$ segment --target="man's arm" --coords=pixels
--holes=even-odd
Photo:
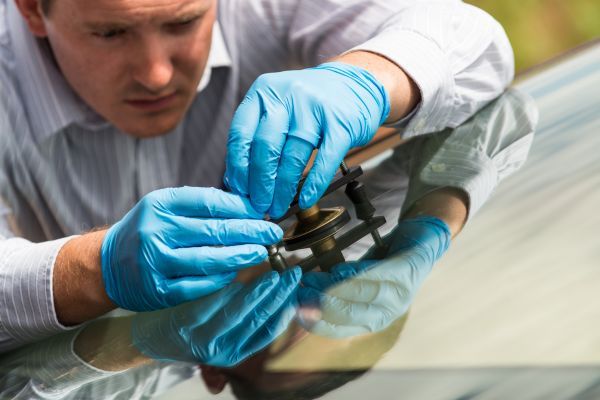
[[[261,219],[262,215],[253,210],[246,199],[211,188],[182,187],[158,190],[148,194],[120,221],[107,230],[48,242],[34,243],[16,237],[0,241],[0,352],[68,329],[65,325],[73,325],[98,316],[117,306],[134,311],[146,311],[170,307],[208,295],[226,286],[235,279],[237,270],[258,264],[267,258],[266,246],[279,242],[283,233],[279,227]]]
[[[58,321],[65,325],[75,325],[102,315],[116,307],[109,298],[106,293],[102,279],[100,252],[103,240],[106,234],[106,230],[101,230],[73,238],[62,247],[58,255],[54,266],[53,281],[54,304]]]
[[[446,223],[450,229],[452,238],[455,238],[460,232],[466,223],[468,214],[468,195],[462,190],[448,187],[438,189],[427,194],[415,202],[409,210],[403,215],[402,219],[408,219],[423,216],[432,216],[440,219]]]
[[[318,65],[341,55],[346,56],[358,51],[376,54],[400,67],[415,82],[421,97],[418,109],[405,127],[405,136],[440,131],[446,127],[456,127],[503,91],[514,75],[514,59],[510,43],[501,25],[483,10],[459,1],[421,1],[391,0],[360,1],[332,0],[305,1],[287,0],[223,0],[224,6],[228,11],[219,16],[226,37],[232,50],[238,53],[242,70],[242,93],[251,85],[258,74],[283,69],[288,65],[306,67]],[[391,114],[388,122],[396,121]]]
[[[53,277],[53,284],[55,307],[58,320],[65,325],[75,325],[102,315],[115,308],[104,290],[100,265],[100,248],[107,230],[102,230],[73,238],[62,247],[56,259]],[[454,238],[460,231],[466,222],[468,206],[468,197],[462,190],[451,188],[441,188],[416,201],[409,211],[404,215],[404,219],[424,215],[435,216],[447,223]]]
[[[398,121],[410,114],[421,100],[420,92],[418,87],[411,77],[406,74],[397,64],[382,56],[374,53],[363,51],[356,51],[334,58],[332,61],[345,63],[366,69],[377,79],[381,82],[386,89],[390,98],[390,113],[385,123],[390,123]]]
[[[100,231],[50,242],[33,243],[14,235],[6,218],[0,218],[0,303],[2,307],[0,314],[0,352],[13,348],[20,344],[42,338],[50,334],[66,330],[71,325],[75,325],[99,316],[116,307],[107,296],[103,285],[99,257],[102,240],[106,231]]]
[[[61,248],[70,238],[66,238],[48,242],[34,243],[19,237],[0,238],[0,352],[7,351],[25,343],[32,342],[69,328],[59,322],[54,307],[52,280],[53,265],[57,255]]]
[[[459,125],[503,90],[513,77],[513,58],[510,45],[500,25],[483,11],[460,2],[438,2],[372,1],[344,2],[340,0],[293,2],[287,0],[235,3],[242,10],[257,17],[271,31],[256,33],[243,25],[232,28],[238,50],[251,47],[253,55],[242,53],[240,65],[251,69],[281,53],[304,66],[313,66],[341,54],[335,61],[312,68],[261,75],[248,91],[231,124],[225,179],[227,186],[235,193],[247,195],[255,208],[276,218],[283,215],[296,191],[299,178],[315,147],[319,150],[299,198],[301,208],[311,207],[324,192],[341,160],[352,147],[367,145],[380,125],[392,122],[395,128],[403,128],[405,138]]]

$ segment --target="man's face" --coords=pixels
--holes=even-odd
[[[216,16],[216,0],[54,0],[49,14],[44,19],[47,36],[58,64],[68,82],[81,98],[98,113],[121,130],[136,137],[151,137],[169,132],[180,122],[192,102],[209,54],[213,26]]]

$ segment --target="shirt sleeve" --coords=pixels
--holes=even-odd
[[[62,247],[71,237],[40,243],[33,243],[18,237],[0,238],[0,353],[68,329],[59,322],[55,311],[52,287],[52,277],[55,259]]]
[[[1,394],[11,398],[25,398],[54,399],[63,398],[84,385],[115,375],[119,373],[99,370],[82,360],[74,351],[74,342],[79,331],[74,331],[69,333],[55,336],[45,341],[28,346],[11,353],[3,358],[3,367],[7,368],[6,373],[0,380],[0,386],[3,390]]]
[[[421,101],[414,116],[403,131],[405,137],[457,127],[485,105],[498,96],[514,78],[514,58],[511,46],[501,25],[481,9],[461,2],[437,2],[421,2],[398,13],[385,22],[381,32],[368,41],[351,49],[377,53],[395,62],[415,81],[421,92]]]
[[[108,371],[96,368],[81,358],[74,349],[77,337],[85,326],[77,330],[54,336],[48,339],[19,349],[4,356],[0,368],[0,398],[23,399],[58,399],[153,398],[182,382],[195,378],[199,368],[189,363],[163,363],[155,362],[124,370]],[[123,341],[130,342],[129,335],[99,333],[102,337],[103,352],[107,344]]]
[[[0,353],[68,329],[58,321],[55,311],[53,298],[52,277],[55,259],[63,244],[72,238],[67,237],[59,240],[37,243],[24,239],[16,224],[10,200],[6,198],[5,185],[10,185],[6,174],[11,172],[14,167],[8,160],[18,154],[14,139],[22,136],[12,133],[17,127],[26,126],[24,111],[18,108],[17,95],[11,79],[4,68],[0,68],[0,143]]]
[[[396,63],[414,80],[420,90],[422,99],[410,121],[399,121],[397,128],[401,128],[405,137],[440,131],[447,127],[457,127],[481,108],[502,93],[514,76],[514,56],[508,39],[501,25],[488,14],[475,7],[456,0],[414,1],[394,0],[227,0],[226,12],[237,14],[237,19],[224,22],[224,27],[233,24],[240,30],[235,43],[240,49],[243,69],[260,72],[256,65],[270,65],[276,69],[280,67],[278,60],[285,57],[290,65],[303,67],[317,65],[345,52],[362,50],[379,54]]]
[[[402,208],[402,214],[409,210],[415,202],[433,190],[444,187],[452,187],[461,189],[469,195],[469,218],[476,214],[490,196],[500,181],[517,171],[526,161],[534,136],[534,130],[538,120],[538,112],[534,101],[527,95],[515,89],[509,89],[505,94],[478,113],[471,119],[456,129],[450,129],[416,138],[400,148],[394,156],[404,160],[410,178],[408,192]]]

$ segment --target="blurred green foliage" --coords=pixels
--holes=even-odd
[[[511,41],[515,54],[517,71],[530,67],[587,41],[600,37],[600,0],[465,0],[485,10],[495,17],[504,27]]]

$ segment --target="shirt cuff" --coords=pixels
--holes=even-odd
[[[386,128],[391,128],[397,131],[406,128],[411,120],[417,113],[420,109],[421,107],[421,103],[417,104],[409,114],[397,121],[383,124],[382,126]]]
[[[75,236],[41,243],[33,243],[21,238],[16,238],[0,241],[0,351],[2,351],[58,333],[76,328],[78,326],[66,327],[58,321],[54,305],[52,280],[55,261],[58,254],[63,245]]]
[[[463,190],[469,197],[468,219],[472,218],[479,210],[491,195],[498,183],[498,172],[493,160],[489,156],[474,148],[457,144],[446,146],[438,151],[434,156],[411,181],[405,202],[402,208],[402,215],[412,207],[414,203],[432,191],[445,187],[451,187]]]
[[[36,351],[32,353],[28,352],[28,357],[37,364],[33,366],[36,372],[35,377],[32,381],[32,387],[37,394],[43,394],[43,398],[50,396],[63,396],[91,382],[121,373],[121,371],[115,372],[100,370],[82,360],[74,351],[74,343],[80,331],[73,334],[59,335],[36,346]]]
[[[348,51],[366,51],[378,54],[397,64],[410,76],[419,88],[421,95],[421,104],[416,108],[416,112],[404,127],[401,122],[407,122],[403,120],[394,123],[404,128],[403,136],[407,138],[420,134],[439,131],[445,128],[449,113],[452,109],[453,101],[454,81],[449,69],[446,56],[436,43],[419,33],[411,30],[390,29],[383,32],[366,42]]]

